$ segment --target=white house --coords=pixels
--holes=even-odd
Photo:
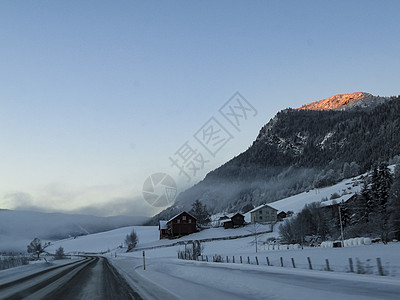
[[[264,204],[257,207],[250,211],[251,219],[251,223],[276,223],[277,221],[277,216],[278,210],[269,205],[265,204]]]

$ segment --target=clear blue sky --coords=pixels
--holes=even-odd
[[[399,94],[400,47],[399,1],[39,1],[4,1],[0,2],[0,208],[11,208],[90,213],[101,215],[129,214],[150,215],[158,212],[142,199],[141,191],[145,178],[155,172],[166,172],[175,178],[180,191],[202,179],[206,173],[248,148],[262,126],[281,109],[293,107],[341,93],[360,91],[386,96]],[[221,120],[218,110],[237,90],[257,109],[258,114],[244,122],[239,133],[223,122],[234,138],[213,157],[206,157],[209,161],[190,183],[186,183],[168,159],[187,141],[200,151],[193,134],[214,115]]]

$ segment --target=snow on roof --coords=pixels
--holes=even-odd
[[[229,217],[229,219],[220,220],[220,224],[221,223],[231,222],[232,221]]]
[[[159,224],[160,229],[167,229],[167,222],[169,221],[161,220],[160,219]]]
[[[321,206],[326,206],[324,207],[331,206],[336,204],[340,204],[342,202],[347,202],[350,198],[354,196],[356,194],[345,194],[347,195],[343,195],[339,198],[331,200],[321,202]]]
[[[272,205],[270,204],[263,204],[253,209],[248,213],[250,213],[254,212],[262,208],[267,206],[276,210],[279,210]]]
[[[167,223],[171,221],[180,215],[184,213],[186,213],[192,217],[197,220],[198,219],[189,213],[185,211],[183,211],[179,213],[173,217],[168,220]]]

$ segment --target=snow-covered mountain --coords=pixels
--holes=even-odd
[[[23,211],[0,209],[0,252],[11,251],[26,251],[26,246],[36,237],[40,238],[43,242],[94,233],[132,225],[139,225],[149,219],[145,217],[115,216],[111,217],[100,217],[87,215],[83,215],[55,213],[46,213],[30,211]]]
[[[336,110],[361,109],[372,109],[386,101],[391,99],[388,97],[383,97],[375,96],[371,94],[362,92],[354,92],[356,93],[345,94],[341,94],[335,95],[325,99],[306,104],[300,107],[299,110]]]
[[[167,219],[182,210],[189,210],[194,200],[199,200],[208,207],[211,213],[246,211],[262,203],[268,203],[307,191],[313,188],[329,186],[343,179],[366,172],[374,165],[382,161],[389,161],[400,154],[400,132],[397,127],[400,122],[400,96],[387,98],[373,96],[367,93],[352,93],[354,94],[337,95],[302,107],[306,109],[286,109],[280,112],[263,127],[253,143],[247,150],[215,170],[208,173],[204,180],[179,195],[174,205],[153,218],[151,223],[155,225],[158,219]],[[351,107],[358,109],[347,109]]]

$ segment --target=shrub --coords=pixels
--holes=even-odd
[[[60,246],[56,251],[55,254],[55,259],[63,259],[65,257],[64,248]]]
[[[339,197],[341,196],[337,193],[333,193],[332,195],[331,193],[330,200],[341,198]]]
[[[126,244],[128,248],[127,252],[128,251],[129,251],[136,247],[137,244],[139,240],[135,231],[133,229],[132,232],[126,236],[125,241]]]

